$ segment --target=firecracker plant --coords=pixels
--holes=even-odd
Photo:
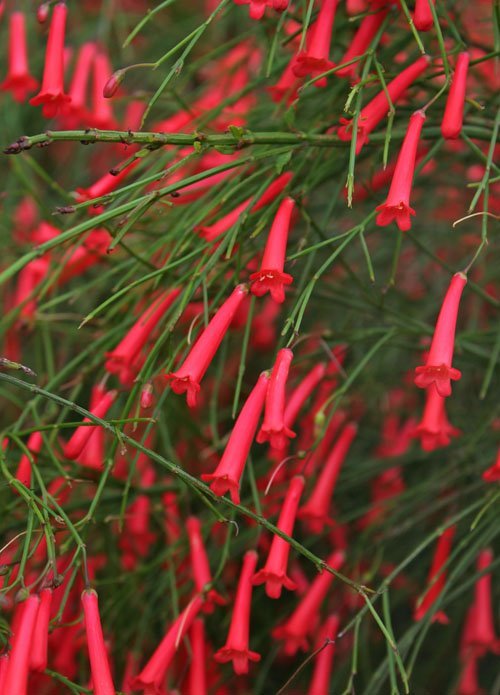
[[[121,694],[168,695],[387,695],[480,695],[499,693],[500,461],[499,108],[500,66],[500,6],[497,0],[294,0],[111,0],[24,2],[0,2],[0,113],[2,137],[0,379],[0,695]]]

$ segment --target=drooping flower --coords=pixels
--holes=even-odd
[[[116,374],[122,383],[128,383],[128,377],[131,365],[138,356],[148,341],[152,332],[180,293],[180,289],[176,288],[161,294],[141,315],[125,335],[118,345],[111,351],[106,353],[106,360],[105,367],[108,372]]]
[[[4,679],[3,689],[2,693],[16,695],[27,695],[28,673],[33,633],[36,622],[40,601],[37,595],[31,594],[18,607],[20,610],[19,618],[13,631],[13,635],[9,660]]]
[[[369,140],[369,135],[389,112],[390,106],[385,89],[381,90],[361,111],[357,122],[356,155]],[[395,104],[408,88],[425,70],[428,66],[430,58],[424,55],[402,71],[385,86],[393,104]],[[339,139],[345,141],[352,141],[352,121],[342,118],[340,120],[341,125],[337,131]]]
[[[335,639],[338,631],[339,623],[339,616],[331,613],[323,624],[318,634],[315,647],[317,649],[324,647],[316,656],[313,674],[308,691],[308,695],[328,695],[332,692],[330,682],[333,664],[333,659],[335,652]]]
[[[286,445],[288,439],[296,436],[294,432],[286,425],[284,417],[285,412],[286,386],[290,365],[293,358],[293,353],[290,349],[284,348],[279,351],[272,371],[266,396],[264,420],[260,429],[257,435],[257,442],[262,443],[269,441],[272,448],[283,449]]]
[[[445,401],[445,397],[439,394],[435,384],[431,384],[426,390],[426,400],[421,422],[414,428],[414,436],[420,439],[421,446],[424,451],[432,451],[440,447],[448,446],[452,437],[456,437],[460,435],[460,430],[454,427],[449,421],[446,414]]]
[[[500,654],[500,639],[496,636],[494,627],[492,601],[492,577],[491,572],[485,572],[493,562],[493,551],[488,548],[480,551],[477,558],[476,567],[481,576],[476,580],[474,591],[474,599],[468,611],[461,643],[461,652],[466,653],[472,653],[479,658],[489,652]]]
[[[413,16],[413,24],[418,31],[429,31],[433,26],[433,15],[430,4],[434,2],[434,0],[416,0]]]
[[[308,29],[307,46],[306,50],[301,52],[297,55],[292,67],[294,74],[298,77],[303,77],[307,75],[311,75],[316,76],[334,67],[334,65],[329,59],[331,38],[338,0],[322,0],[321,6],[318,17],[313,26]],[[319,87],[325,87],[327,82],[326,77],[324,77],[314,83]]]
[[[492,482],[500,480],[500,446],[497,451],[496,462],[485,471],[483,473],[482,478],[487,482]]]
[[[232,661],[235,673],[239,675],[248,673],[249,661],[256,662],[261,660],[261,655],[249,649],[250,614],[253,583],[253,578],[258,559],[257,553],[251,549],[245,553],[235,599],[229,632],[225,645],[215,653],[214,659],[222,664]]]
[[[470,57],[468,52],[463,52],[458,55],[456,62],[455,69],[446,104],[445,110],[441,124],[441,133],[445,139],[455,139],[459,137],[462,128],[464,107],[466,91],[466,83]]]
[[[38,455],[40,452],[43,445],[43,441],[42,434],[38,431],[31,434],[27,442],[27,448],[31,455],[31,457],[24,453],[22,455],[19,462],[15,477],[27,487],[31,487],[32,471],[32,462],[36,462]]]
[[[197,517],[191,516],[186,520],[186,528],[189,540],[191,565],[196,589],[198,593],[202,594],[208,585],[212,584],[212,579],[209,562],[201,532],[201,523]],[[204,612],[209,613],[213,612],[215,604],[224,605],[227,601],[214,589],[210,589],[205,595],[205,604],[203,608]]]
[[[207,691],[207,684],[206,663],[208,656],[205,641],[205,628],[203,618],[197,618],[193,621],[189,635],[191,648],[191,663],[188,678],[188,693],[191,695],[206,695]]]
[[[101,623],[98,605],[98,596],[94,589],[86,589],[82,594],[81,599],[83,607],[85,628],[87,640],[87,646],[92,677],[93,691],[96,695],[115,695],[116,690],[114,686],[107,654]]]
[[[229,490],[233,502],[239,504],[240,500],[239,491],[240,481],[257,428],[259,419],[263,409],[269,384],[269,376],[267,372],[262,372],[255,386],[246,401],[236,421],[222,457],[214,473],[210,474],[202,474],[202,479],[211,483],[211,488],[215,494],[222,496]]]
[[[484,690],[479,685],[478,673],[477,672],[478,658],[473,654],[468,654],[463,656],[462,661],[462,666],[460,678],[456,691],[457,695],[486,695]]]
[[[298,512],[298,517],[305,520],[308,526],[313,532],[318,533],[322,531],[325,525],[332,525],[333,521],[330,517],[330,506],[333,493],[342,465],[357,432],[357,426],[353,423],[348,423],[342,431],[318,476],[315,486],[307,502]]]
[[[238,5],[249,5],[249,15],[252,19],[259,20],[263,17],[266,7],[270,7],[279,12],[283,12],[288,6],[290,0],[232,0]]]
[[[290,548],[289,542],[274,534],[268,557],[264,568],[255,574],[253,581],[254,585],[266,584],[265,590],[269,598],[280,598],[283,586],[292,592],[296,589],[296,585],[287,575],[287,567]],[[292,536],[297,510],[306,480],[301,476],[294,476],[290,482],[277,524],[277,528],[289,536]]]
[[[360,24],[358,29],[343,56],[338,62],[339,65],[349,62],[360,56],[364,55],[381,26],[387,14],[388,10],[385,8],[379,11],[369,14],[364,18]],[[352,63],[352,64],[336,70],[335,75],[342,77],[347,77],[352,79],[357,75],[359,67],[359,63]]]
[[[56,115],[62,106],[70,102],[71,97],[64,92],[64,44],[67,9],[65,2],[59,2],[54,7],[49,32],[41,90],[36,96],[30,99],[30,104],[35,106],[43,104],[42,113],[47,119]]]
[[[45,587],[40,591],[39,600],[40,598],[39,607],[33,631],[29,665],[30,671],[42,672],[46,669],[48,657],[48,641],[50,614],[52,602],[53,590],[49,587]]]
[[[266,244],[259,270],[250,276],[252,294],[260,297],[270,291],[273,300],[279,303],[283,302],[285,298],[284,286],[293,283],[293,276],[283,272],[288,236],[290,228],[291,218],[295,203],[292,198],[286,197],[281,203],[275,216]]]
[[[412,187],[417,151],[420,136],[426,113],[417,110],[410,118],[409,125],[397,161],[387,199],[384,204],[377,206],[379,213],[375,222],[380,226],[386,226],[395,220],[400,231],[408,231],[411,227],[410,215],[415,215],[415,211],[410,206],[410,196]]]
[[[159,692],[168,669],[184,637],[190,628],[201,609],[203,605],[203,597],[196,595],[189,603],[176,619],[171,626],[149,660],[139,674],[134,680],[134,688],[138,689],[142,688],[148,692],[154,693]]]
[[[414,383],[420,388],[427,388],[434,383],[439,395],[445,397],[451,395],[451,380],[455,381],[461,379],[461,372],[452,367],[456,324],[460,300],[463,290],[467,282],[467,278],[464,272],[458,272],[453,276],[439,312],[430,349],[428,353],[425,365],[416,367]]]
[[[187,403],[190,408],[196,405],[197,395],[200,390],[200,383],[224,337],[237,311],[243,300],[247,295],[248,289],[246,285],[242,284],[236,287],[231,294],[218,310],[207,326],[200,335],[181,366],[174,372],[166,374],[166,378],[170,381],[171,388],[175,393],[180,394],[187,392]]]
[[[296,608],[284,624],[274,629],[273,636],[280,640],[285,640],[284,649],[285,654],[292,656],[299,649],[306,651],[309,645],[309,636],[313,633],[317,626],[320,608],[335,577],[331,572],[323,570],[314,580]],[[331,568],[338,571],[344,562],[344,553],[340,551],[334,551],[326,561]]]
[[[87,90],[90,74],[97,48],[96,44],[92,42],[86,42],[79,49],[69,90],[70,102],[64,106],[63,113],[65,123],[69,126],[76,125],[83,121],[88,114],[87,99]]]
[[[277,83],[267,88],[272,100],[275,102],[285,101],[288,106],[298,97],[298,90],[302,83],[303,79],[296,76],[294,72],[295,55],[288,64],[279,79]]]
[[[114,173],[108,172],[101,177],[93,184],[86,188],[80,187],[76,189],[76,201],[79,203],[84,202],[107,195],[115,190],[130,174],[137,165],[139,160],[133,160],[125,166],[119,165],[117,168],[118,173]]]
[[[5,79],[0,85],[0,89],[11,92],[14,100],[21,103],[25,101],[27,94],[33,91],[37,88],[38,84],[37,80],[31,76],[28,65],[27,50],[25,16],[23,12],[17,11],[10,14],[9,22],[8,65],[8,73]]]
[[[113,113],[112,102],[104,96],[104,88],[112,74],[112,70],[109,59],[106,53],[102,51],[98,51],[94,54],[93,69],[92,102],[92,110],[88,114],[91,126],[102,129],[113,129],[117,127],[117,123]]]
[[[427,581],[428,587],[420,601],[417,602],[414,611],[414,620],[419,621],[428,613],[442,592],[446,582],[446,566],[451,550],[452,542],[456,529],[454,525],[447,528],[439,537]],[[447,623],[449,618],[441,611],[436,611],[431,620],[443,623]]]
[[[64,454],[67,459],[76,460],[83,450],[95,430],[96,425],[88,426],[81,424],[75,431],[64,447]],[[90,411],[96,418],[103,418],[106,414],[113,403],[116,395],[116,390],[103,393],[102,397]],[[92,421],[88,418],[84,418],[83,423],[89,423]]]

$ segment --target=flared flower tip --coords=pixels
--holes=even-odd
[[[287,623],[283,624],[284,625],[279,626],[273,630],[272,635],[276,639],[284,641],[283,650],[284,654],[288,656],[294,656],[298,650],[307,651],[309,646],[309,643],[307,639],[304,635],[296,635],[289,631]]]
[[[482,478],[487,482],[495,482],[500,481],[500,465],[495,464],[482,473]]]
[[[239,483],[234,479],[230,478],[228,474],[218,475],[214,473],[212,474],[202,474],[201,479],[206,482],[210,482],[210,488],[217,496],[222,496],[229,491],[232,502],[236,504],[240,504],[239,487]]]
[[[336,66],[334,63],[328,59],[315,57],[304,52],[298,55],[294,61],[293,70],[294,74],[298,77],[304,77],[310,74],[313,75],[317,75],[332,69]],[[326,86],[326,77],[316,82],[317,85]]]
[[[419,606],[415,608],[414,613],[414,621],[418,622],[423,619],[430,609],[428,605],[425,605],[425,602],[422,602]],[[447,615],[442,611],[436,611],[433,615],[431,619],[431,623],[437,623],[445,625],[449,624],[450,621]]]
[[[414,382],[417,387],[422,388],[427,388],[434,383],[440,396],[447,397],[451,395],[451,381],[456,381],[460,379],[462,375],[458,369],[443,364],[438,366],[430,365],[422,365],[415,368],[415,375]]]
[[[251,286],[251,293],[259,298],[269,292],[271,295],[272,299],[278,303],[283,303],[285,299],[285,292],[284,287],[293,283],[293,276],[275,269],[264,269],[254,273],[250,276]]]
[[[336,134],[341,141],[350,142],[352,139],[353,127],[353,121],[345,118],[340,118],[340,125],[337,129]],[[369,140],[368,136],[360,118],[357,124],[356,147],[356,154],[360,153],[362,148]]]
[[[323,513],[311,506],[306,505],[298,511],[297,515],[313,533],[321,533],[326,525],[329,529],[334,526],[334,522],[328,515]]]
[[[262,569],[255,574],[252,581],[254,585],[266,584],[265,588],[266,594],[269,598],[276,599],[280,598],[283,586],[290,591],[295,591],[297,587],[296,583],[291,580],[285,573],[277,574],[273,572]]]
[[[223,647],[214,654],[214,660],[220,663],[226,663],[232,660],[234,670],[237,675],[247,674],[249,669],[249,661],[258,662],[261,660],[261,655],[255,652],[248,650],[239,650],[227,647]]]
[[[415,216],[415,210],[402,201],[397,205],[389,205],[385,203],[376,207],[376,209],[379,213],[376,219],[376,224],[379,226],[386,226],[395,221],[400,231],[409,231],[411,228],[411,216]]]
[[[281,430],[272,430],[263,425],[261,426],[256,438],[257,443],[264,443],[268,441],[272,448],[280,450],[286,448],[289,439],[296,437],[296,433],[284,425]]]
[[[58,114],[62,107],[71,101],[71,96],[62,92],[57,93],[47,92],[42,92],[30,99],[29,103],[33,106],[43,105],[42,112],[43,116],[47,118],[51,118]]]
[[[179,377],[176,372],[172,372],[165,375],[165,379],[169,380],[173,392],[179,395],[186,393],[187,397],[187,405],[191,408],[195,407],[197,402],[197,396],[200,390],[200,384],[192,379],[190,376]]]
[[[38,86],[38,81],[27,73],[26,75],[8,75],[4,81],[0,85],[0,90],[5,91],[10,91],[15,101],[22,103],[25,101],[27,94],[36,90]]]

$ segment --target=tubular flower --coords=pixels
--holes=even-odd
[[[269,384],[269,376],[267,372],[263,372],[258,379],[257,383],[248,397],[236,421],[222,457],[216,469],[213,474],[202,474],[201,478],[205,481],[211,481],[211,488],[215,494],[222,496],[229,490],[233,502],[239,504],[240,500],[239,491],[240,481],[257,428],[259,419],[263,409]]]
[[[36,462],[38,455],[40,452],[43,445],[43,440],[41,432],[33,432],[30,436],[27,442],[27,448],[32,456],[29,456],[24,453],[21,457],[15,476],[15,477],[27,487],[31,487],[32,467],[32,462]]]
[[[38,95],[30,99],[30,104],[35,106],[43,104],[42,113],[47,119],[56,115],[62,106],[70,102],[71,97],[64,92],[64,43],[67,8],[65,3],[61,2],[54,6],[47,44],[44,70],[41,89]]]
[[[288,237],[292,214],[295,203],[292,198],[286,197],[281,203],[274,219],[266,244],[259,271],[253,273],[250,277],[252,294],[261,297],[269,291],[274,301],[281,303],[285,300],[284,286],[293,283],[293,276],[283,272]]]
[[[201,532],[201,524],[198,518],[191,516],[186,520],[186,527],[189,539],[191,564],[193,573],[196,591],[201,594],[206,587],[212,583],[212,578],[208,559]],[[227,602],[216,590],[210,589],[206,595],[205,599],[204,612],[209,613],[213,612],[215,604],[223,605]]]
[[[104,463],[104,431],[99,427],[95,427],[83,449],[76,460],[80,465],[97,470],[102,470]],[[90,399],[90,410],[92,411],[106,394],[106,390],[100,383],[92,387]]]
[[[287,566],[290,547],[289,542],[274,534],[268,557],[264,568],[255,574],[253,581],[254,585],[266,584],[266,595],[271,598],[277,598],[281,597],[282,586],[293,592],[298,587],[287,575]],[[303,476],[295,476],[291,481],[280,513],[277,528],[289,536],[292,536],[298,506],[305,483]]]
[[[293,72],[298,77],[303,77],[307,75],[311,75],[315,76],[327,71],[335,66],[329,59],[329,55],[331,38],[338,0],[322,0],[321,8],[317,19],[313,26],[308,31],[307,50],[298,54],[293,64]],[[317,87],[325,87],[328,80],[324,77],[314,83]]]
[[[316,629],[320,608],[335,577],[331,572],[323,570],[315,579],[288,620],[282,625],[277,627],[273,632],[273,636],[281,640],[285,640],[284,650],[285,654],[293,656],[298,649],[308,650],[308,637]],[[334,551],[325,562],[333,569],[338,571],[344,562],[344,553],[340,551]]]
[[[455,139],[459,137],[462,128],[467,76],[470,58],[469,53],[463,52],[458,55],[454,73],[447,100],[444,115],[441,124],[441,133],[445,139]]]
[[[180,394],[187,392],[187,403],[190,408],[196,405],[197,395],[200,390],[200,383],[224,337],[238,309],[248,292],[247,286],[242,284],[237,286],[229,297],[218,310],[205,329],[200,335],[179,369],[166,375],[167,379],[171,381],[171,388],[175,393]]]
[[[81,122],[87,115],[88,111],[86,103],[87,91],[87,87],[91,69],[97,49],[96,43],[91,42],[86,42],[80,47],[76,61],[72,79],[69,90],[69,94],[71,101],[64,107],[63,112],[65,120],[69,124]]]
[[[88,426],[82,425],[77,428],[72,436],[64,446],[64,454],[66,458],[73,460],[78,458],[95,430],[95,426]],[[102,397],[90,411],[95,417],[100,418],[104,417],[114,401],[116,395],[116,391],[105,392]],[[88,424],[92,421],[88,418],[84,418],[83,422]]]
[[[414,436],[420,439],[421,446],[424,451],[432,451],[438,448],[448,446],[452,437],[456,437],[460,435],[460,430],[452,426],[447,417],[445,407],[445,398],[438,393],[436,386],[433,384],[426,389],[426,401],[421,421],[414,430]]]
[[[285,101],[288,106],[298,97],[298,90],[303,80],[295,75],[294,70],[295,56],[289,63],[283,72],[276,84],[267,88],[272,100],[275,102]]]
[[[388,10],[384,8],[383,10],[367,15],[360,24],[358,29],[345,53],[339,61],[339,65],[347,63],[364,54],[369,47],[373,39],[376,35],[384,20],[387,15]],[[336,76],[354,78],[358,71],[358,63],[352,63],[352,64],[336,70]]]
[[[8,67],[8,73],[5,79],[0,85],[0,89],[6,91],[10,91],[15,101],[22,103],[24,102],[28,93],[33,91],[38,87],[38,82],[30,75],[28,66],[27,51],[25,16],[23,12],[12,12],[9,19]]]
[[[410,215],[415,215],[415,211],[410,206],[410,197],[414,173],[418,144],[425,117],[424,111],[417,111],[411,116],[408,128],[399,155],[386,202],[376,208],[379,212],[375,222],[380,226],[386,226],[395,220],[400,231],[408,231],[411,227]]]
[[[331,691],[330,680],[333,664],[333,659],[335,652],[335,639],[338,631],[339,623],[339,616],[335,614],[331,614],[326,620],[319,632],[316,644],[316,649],[320,649],[326,644],[328,645],[320,651],[315,658],[315,664],[312,678],[307,695],[328,695]]]
[[[93,692],[97,695],[115,695],[116,690],[113,683],[104,640],[98,606],[98,598],[97,594],[94,590],[88,589],[83,592],[81,597],[84,613],[84,618],[88,652],[91,670],[93,687]]]
[[[385,90],[381,90],[361,111],[357,123],[356,154],[358,154],[369,139],[369,135],[389,112],[390,106]],[[387,84],[387,91],[393,104],[399,99],[408,88],[426,69],[431,59],[427,56],[422,56],[405,69],[396,77]],[[340,140],[347,141],[352,140],[352,121],[342,118],[340,120],[341,126],[337,129],[337,134]]]
[[[207,651],[205,641],[205,632],[204,621],[200,618],[196,618],[193,622],[190,632],[191,656],[191,664],[188,679],[189,684],[188,691],[189,695],[206,695],[207,691],[207,676],[206,671]]]
[[[137,320],[118,345],[111,351],[107,353],[105,367],[108,372],[117,374],[121,382],[128,383],[128,377],[131,365],[138,356],[150,337],[152,332],[180,293],[180,289],[176,288],[160,295]]]
[[[487,469],[487,470],[483,472],[482,478],[487,482],[492,482],[500,480],[500,447],[497,452],[496,460],[494,464]]]
[[[118,173],[114,173],[108,172],[105,174],[93,184],[87,188],[76,188],[76,201],[79,203],[88,201],[108,194],[114,191],[120,184],[124,180],[129,176],[131,172],[137,165],[139,160],[134,160],[122,167],[120,164],[117,168]]]
[[[416,0],[413,16],[413,24],[418,31],[429,31],[433,26],[433,14],[431,8],[431,4],[435,0]]]
[[[459,682],[456,691],[457,695],[485,695],[485,691],[480,688],[479,683],[477,669],[477,657],[472,654],[470,655],[466,655],[462,660],[462,668]]]
[[[414,614],[414,620],[419,621],[426,615],[441,593],[445,585],[446,579],[446,571],[444,567],[448,560],[450,554],[453,537],[455,533],[456,527],[451,525],[439,537],[427,581],[428,587],[422,598],[415,607]],[[442,611],[438,611],[433,615],[432,620],[443,623],[448,623],[448,618]]]
[[[342,431],[319,475],[313,491],[307,502],[298,512],[298,516],[306,521],[308,526],[313,532],[318,533],[322,531],[325,525],[332,525],[333,521],[329,515],[329,510],[333,493],[341,467],[357,432],[357,426],[353,423],[348,423]]]
[[[242,568],[238,584],[228,636],[225,645],[215,653],[214,659],[222,664],[232,661],[235,673],[239,675],[248,673],[249,661],[258,662],[262,657],[257,653],[249,650],[249,636],[251,601],[253,584],[252,583],[258,557],[256,551],[247,551],[244,556]]]
[[[107,55],[103,52],[98,51],[94,56],[93,69],[92,110],[89,116],[92,126],[101,129],[112,129],[117,127],[117,123],[114,117],[110,99],[105,98],[104,93],[104,88],[112,74],[111,66]]]
[[[30,655],[29,667],[31,671],[42,672],[47,668],[47,655],[49,626],[53,592],[51,588],[47,587],[41,590],[39,597],[40,601],[35,624],[34,625]]]
[[[286,425],[284,417],[285,409],[286,384],[288,376],[290,365],[293,358],[293,353],[289,348],[284,348],[279,351],[272,371],[266,396],[264,420],[257,436],[257,443],[270,442],[271,447],[279,449],[284,449],[289,438],[293,438],[297,435]]]
[[[163,692],[161,687],[168,669],[185,635],[189,630],[195,619],[203,606],[203,599],[199,596],[195,596],[173,623],[155,651],[139,674],[134,680],[134,688],[138,689],[142,688],[151,693]]]
[[[434,384],[439,395],[445,397],[451,395],[451,380],[455,381],[461,379],[461,372],[452,367],[455,334],[457,317],[461,295],[468,279],[464,273],[460,272],[453,276],[438,316],[432,341],[425,365],[416,367],[414,383],[420,388],[426,388]]]
[[[39,608],[40,601],[38,595],[30,595],[19,608],[21,612],[18,622],[13,629],[12,648],[10,653],[8,665],[5,673],[2,693],[16,695],[27,695],[28,673],[33,634]]]
[[[493,561],[493,552],[489,548],[481,551],[478,556],[476,565],[478,573],[482,574],[475,583],[474,598],[468,612],[462,640],[461,649],[464,653],[471,653],[478,657],[484,656],[487,652],[500,653],[500,640],[496,636],[494,627],[492,603],[491,571],[484,573],[489,568]]]

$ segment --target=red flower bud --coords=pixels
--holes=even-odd
[[[450,88],[443,118],[441,125],[441,133],[445,139],[455,139],[459,137],[462,128],[467,76],[470,57],[467,52],[463,52],[458,55],[456,63],[455,70]]]

